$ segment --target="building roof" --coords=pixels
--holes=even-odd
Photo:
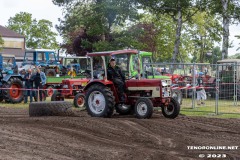
[[[24,38],[24,36],[19,34],[16,32],[4,27],[0,25],[0,35],[3,37],[7,37],[20,38]]]

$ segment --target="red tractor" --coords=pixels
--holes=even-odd
[[[117,51],[89,53],[86,56],[90,57],[91,63],[91,79],[83,89],[81,92],[85,94],[85,103],[88,114],[94,117],[111,117],[115,108],[119,114],[131,114],[135,113],[137,118],[151,118],[153,111],[153,107],[161,107],[163,115],[168,118],[176,118],[180,111],[180,105],[175,99],[171,97],[171,80],[149,79],[140,79],[140,75],[132,77],[129,66],[129,58],[132,53],[138,57],[138,50],[121,50]],[[126,102],[120,102],[118,92],[115,86],[112,81],[107,80],[107,67],[109,60],[114,57],[118,66],[120,67],[127,78],[125,82],[126,88],[125,94]],[[122,69],[120,63],[124,64],[123,65]],[[141,64],[136,64],[134,65],[138,66]]]
[[[51,101],[64,101],[64,99],[74,99],[73,101],[74,105],[76,108],[80,108],[84,106],[85,100],[85,96],[83,92],[83,88],[86,86],[90,79],[82,78],[80,79],[66,79],[62,80],[62,81],[61,85],[57,86],[56,85],[56,90],[51,97]]]

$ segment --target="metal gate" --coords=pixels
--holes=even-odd
[[[173,84],[172,88],[181,90],[183,98],[181,108],[187,110],[196,111],[203,112],[207,112],[210,114],[218,114],[229,113],[240,114],[240,84],[240,74],[238,73],[240,70],[240,63],[224,63],[214,65],[207,63],[162,63],[143,63],[143,77],[146,78],[150,77],[153,78],[165,78],[162,76],[170,76]],[[201,100],[202,104],[197,99],[197,93],[202,88],[206,93],[206,100]],[[196,85],[200,74],[204,86],[200,87]]]

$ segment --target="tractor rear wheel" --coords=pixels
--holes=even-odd
[[[3,94],[5,101],[5,102],[10,103],[18,103],[22,102],[24,94],[23,93],[23,84],[21,80],[17,78],[13,77],[15,78],[10,78],[8,82],[4,83],[2,87],[7,89],[3,89]]]
[[[139,98],[136,103],[135,106],[135,113],[137,118],[142,119],[146,119],[151,118],[153,111],[153,105],[151,100],[147,98]]]
[[[55,69],[47,69],[45,74],[47,75],[45,76],[54,77],[56,76],[56,72]]]
[[[172,97],[173,98],[177,101],[178,101],[178,102],[181,106],[182,102],[182,98],[183,100],[182,96],[183,98],[182,93],[181,91],[177,89],[173,89],[172,91],[171,89]]]
[[[93,117],[111,117],[112,113],[113,114],[115,103],[113,93],[107,86],[100,85],[98,84],[94,84],[87,90],[86,97],[86,107],[88,114],[92,116]]]
[[[74,106],[77,108],[83,108],[85,104],[85,95],[82,93],[77,93],[79,94],[75,95],[74,100]]]
[[[171,98],[171,100],[169,104],[169,105],[166,106],[162,106],[162,113],[166,118],[170,118],[172,119],[176,118],[179,114],[180,110],[180,106],[178,102],[179,101],[177,101],[173,98]]]
[[[64,101],[64,97],[62,96],[60,92],[54,92],[51,98],[51,101]]]

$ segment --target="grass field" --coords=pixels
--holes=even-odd
[[[238,104],[234,104],[234,102],[229,100],[219,100],[218,103],[218,115],[216,115],[216,103],[214,99],[208,100],[205,101],[205,105],[202,105],[198,106],[196,101],[195,103],[195,107],[193,109],[192,100],[192,99],[188,98],[190,99],[183,99],[183,102],[181,106],[181,114],[183,114],[191,116],[203,116],[212,117],[231,118],[240,118],[240,101]]]
[[[218,115],[215,114],[215,100],[207,100],[205,105],[203,106],[199,106],[196,104],[195,103],[195,108],[192,108],[192,100],[190,99],[183,99],[183,104],[181,105],[181,109],[180,114],[182,114],[188,116],[200,116],[218,118],[240,118],[240,104],[235,106],[232,101],[220,100],[219,102]],[[15,108],[20,108],[24,109],[28,108],[29,104],[20,103],[18,104],[9,104],[2,102],[4,103],[0,103],[0,107]],[[68,101],[72,103],[73,103],[73,100],[71,99],[67,99],[64,101]],[[50,101],[50,99],[48,96],[47,101]],[[74,108],[74,110],[79,110],[76,108]]]

